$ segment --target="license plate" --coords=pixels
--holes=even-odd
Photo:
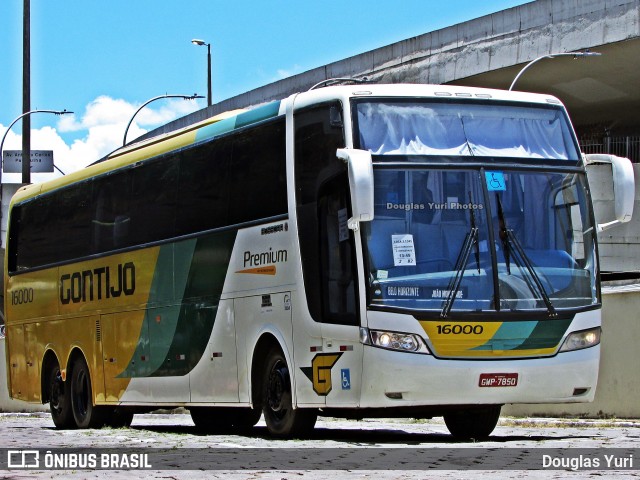
[[[479,387],[513,387],[517,386],[518,380],[518,373],[485,373],[480,375],[479,382]]]

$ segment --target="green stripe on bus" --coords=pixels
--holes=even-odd
[[[235,128],[240,128],[244,126],[259,122],[260,121],[275,117],[278,115],[280,107],[280,101],[276,101],[242,113],[237,116],[237,120]]]
[[[569,327],[573,319],[563,319],[553,320],[549,319],[538,322],[538,324],[534,330],[524,343],[521,345],[520,349],[533,349],[552,348],[557,346]]]
[[[188,374],[202,358],[213,329],[220,299],[237,231],[230,231],[167,245],[161,248],[154,274],[148,305],[141,329],[136,350],[128,366],[118,377],[124,378],[168,376],[179,376]],[[147,359],[144,351],[150,352]],[[141,357],[145,357],[145,361],[138,361]]]
[[[276,117],[279,113],[280,105],[281,101],[275,101],[240,114],[203,127],[197,131],[195,141],[198,142],[224,134],[239,128],[271,118]]]
[[[534,330],[538,323],[537,321],[518,321],[516,322],[504,322],[490,339],[484,344],[476,347],[470,350],[490,350],[488,351],[518,349],[526,340]]]
[[[491,339],[484,344],[470,350],[487,351],[512,350],[518,351],[523,350],[532,350],[553,348],[557,346],[571,323],[571,319],[562,319],[560,320],[524,321],[504,322]]]
[[[198,238],[192,258],[174,336],[164,362],[151,376],[173,376],[186,375],[197,365],[204,353],[212,332],[236,236],[238,231],[228,231]]]

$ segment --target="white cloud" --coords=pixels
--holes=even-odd
[[[66,173],[80,169],[98,160],[122,145],[125,130],[129,121],[141,104],[133,104],[121,99],[114,99],[107,96],[100,96],[90,103],[81,115],[77,113],[58,117],[56,128],[48,127],[31,130],[31,149],[36,150],[53,150],[55,165]],[[197,101],[187,101],[180,99],[165,99],[145,107],[137,114],[127,133],[127,139],[130,141],[152,129],[202,108]],[[7,135],[3,149],[8,150],[21,150],[21,135],[10,131]],[[4,174],[2,182],[19,183],[21,179],[20,174]],[[42,181],[60,174],[56,172],[52,174],[33,174],[32,182]],[[0,134],[4,134],[7,126],[0,125]]]

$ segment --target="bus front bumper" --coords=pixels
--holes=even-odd
[[[598,377],[600,344],[591,348],[558,354],[552,357],[502,360],[461,360],[439,359],[430,355],[405,353],[365,345],[360,408],[376,408],[445,405],[464,405],[522,403],[573,403],[593,401]]]

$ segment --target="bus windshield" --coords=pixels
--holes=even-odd
[[[375,188],[375,218],[362,224],[368,256],[369,298],[372,305],[419,309],[438,310],[445,316],[451,311],[513,311],[541,309],[553,314],[555,309],[585,307],[597,303],[594,230],[590,219],[583,174],[568,173],[467,169],[413,169],[379,168],[374,170]]]
[[[426,102],[404,101],[357,102],[357,118],[360,148],[370,151],[374,154],[405,154],[535,158],[579,161],[580,156],[563,109],[553,106],[530,106],[477,103]]]
[[[536,159],[577,160],[579,156],[567,119],[561,109],[504,105],[433,103],[411,102],[357,102],[359,146],[372,152],[374,161],[375,209],[374,221],[362,223],[367,259],[369,305],[414,310],[432,310],[445,317],[452,313],[487,311],[509,312],[539,310],[555,315],[557,310],[589,307],[598,303],[595,251],[595,232],[583,173],[570,162],[567,171],[545,169]],[[474,156],[515,158],[508,164],[493,161],[466,163]],[[527,168],[518,168],[517,163],[527,164]]]

